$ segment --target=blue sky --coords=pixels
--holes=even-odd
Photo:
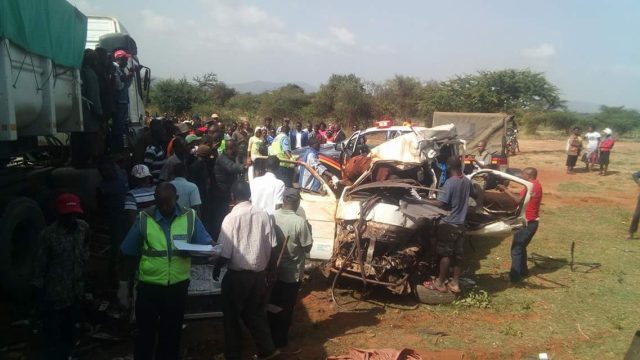
[[[611,105],[622,105],[640,109],[640,32],[640,0],[605,1],[577,0],[497,1],[336,1],[273,1],[189,0],[176,1],[140,0],[68,0],[88,15],[103,15],[118,17],[137,41],[141,60],[159,77],[188,77],[206,72],[216,72],[221,80],[231,83],[259,80],[279,82],[302,81],[318,86],[333,73],[354,73],[367,80],[380,81],[398,74],[414,76],[424,80],[444,80],[458,74],[506,68],[528,68],[546,73],[549,80],[560,88],[564,99]]]

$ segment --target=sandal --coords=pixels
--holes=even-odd
[[[458,285],[451,285],[453,284],[449,282],[446,286],[448,290],[455,294],[458,294],[462,292],[460,286]]]
[[[448,291],[447,286],[443,285],[445,284],[440,284],[440,286],[437,285],[435,280],[433,281],[426,280],[423,284],[424,287],[430,290],[438,291],[443,293],[447,293]]]

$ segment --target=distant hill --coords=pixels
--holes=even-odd
[[[229,87],[235,88],[238,92],[243,93],[249,93],[258,94],[277,89],[284,86],[288,84],[288,82],[278,82],[256,81],[251,82],[236,84],[228,84]],[[315,86],[304,82],[291,82],[303,88],[306,94],[307,93],[315,92],[319,89]]]
[[[599,111],[600,105],[597,104],[584,101],[573,101],[569,100],[568,102],[567,100],[567,106],[569,110],[574,112],[581,113],[598,113]]]

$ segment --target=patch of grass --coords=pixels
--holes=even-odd
[[[453,305],[457,307],[475,308],[482,309],[486,309],[490,307],[490,297],[488,293],[484,290],[475,288],[465,293],[464,297],[458,299],[453,302]]]
[[[501,332],[500,333],[506,336],[519,337],[523,337],[524,333],[521,331],[516,329],[510,325],[508,325],[499,331]]]
[[[587,184],[580,182],[570,181],[572,182],[565,182],[558,184],[557,189],[558,192],[591,192],[598,188],[594,185]]]

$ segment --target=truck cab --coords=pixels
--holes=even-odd
[[[112,17],[94,16],[87,16],[87,36],[86,49],[93,49],[100,47],[104,48],[111,53],[121,49],[132,55],[129,61],[128,68],[135,65],[139,68],[129,89],[129,121],[134,127],[144,125],[144,119],[145,113],[144,104],[144,100],[148,95],[150,80],[150,69],[141,65],[135,40],[130,36],[127,30],[118,19]]]

